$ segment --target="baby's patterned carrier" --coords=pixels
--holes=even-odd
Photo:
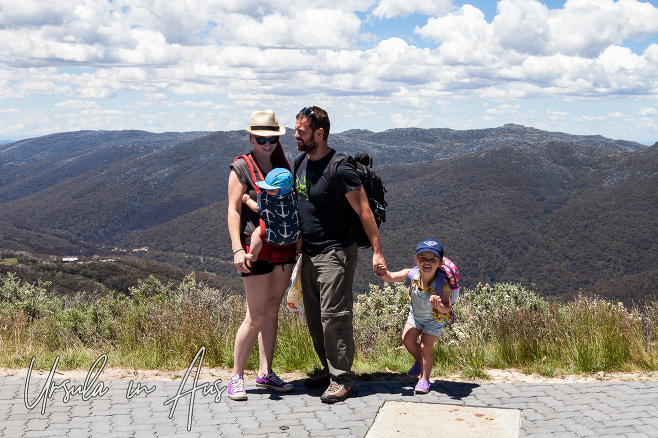
[[[260,170],[248,155],[240,156],[246,161],[254,184],[254,188],[257,194],[258,207],[260,220],[261,237],[264,242],[274,245],[281,246],[294,245],[301,235],[301,227],[299,219],[297,203],[296,197],[292,191],[285,195],[281,196],[270,195],[265,191],[260,189],[256,182],[265,180]]]
[[[269,195],[266,191],[261,191],[258,195],[258,201],[261,231],[263,240],[274,245],[280,245],[280,246],[293,244],[298,240],[301,235],[301,230],[298,212],[296,196],[292,191],[282,196]]]

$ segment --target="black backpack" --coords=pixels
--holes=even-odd
[[[371,243],[356,212],[352,209],[347,200],[338,190],[335,181],[335,177],[338,166],[343,163],[354,166],[360,178],[373,215],[378,229],[386,219],[386,208],[387,204],[385,197],[386,190],[380,178],[375,172],[373,168],[373,159],[369,155],[359,153],[353,157],[339,152],[335,152],[328,165],[324,175],[336,198],[341,200],[345,210],[350,217],[350,221],[357,246],[360,248],[366,248],[371,247]],[[295,173],[306,155],[305,152],[295,159],[294,167]]]

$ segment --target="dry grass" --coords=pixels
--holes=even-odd
[[[204,367],[232,368],[234,337],[245,313],[244,297],[206,287],[190,276],[179,286],[165,285],[152,278],[131,289],[130,296],[109,294],[100,298],[81,297],[65,300],[50,295],[47,284],[22,284],[10,274],[0,278],[0,366],[25,369],[33,356],[37,358],[36,368],[49,368],[56,357],[60,356],[59,369],[88,368],[100,354],[108,354],[112,366],[139,369],[173,370],[186,368],[200,347],[206,347]],[[464,377],[487,379],[487,369],[517,369],[549,378],[557,375],[605,372],[658,371],[658,306],[655,302],[631,309],[599,299],[582,297],[563,304],[548,302],[521,286],[500,284],[492,286],[486,285],[463,291],[456,309],[457,323],[446,328],[435,346],[434,376],[448,376],[457,373]],[[400,335],[408,309],[407,290],[403,285],[372,287],[369,294],[360,296],[355,307],[356,372],[362,374],[390,371],[405,373],[413,361],[401,344]],[[296,315],[282,308],[275,363],[278,372],[310,372],[319,365],[304,322]],[[257,369],[257,353],[255,348],[246,368]]]

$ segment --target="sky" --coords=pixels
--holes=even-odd
[[[252,110],[273,109],[284,126],[294,127],[295,114],[304,106],[317,105],[329,111],[332,133],[360,128],[378,132],[399,127],[478,129],[514,123],[545,130],[637,141],[649,145],[658,141],[658,0],[499,0],[272,0],[268,2],[249,0],[0,0],[0,140],[13,140],[69,131],[90,130],[140,129],[153,132],[237,130],[247,127]]]

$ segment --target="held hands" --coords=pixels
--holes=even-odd
[[[376,275],[380,276],[386,273],[387,272],[386,267],[386,263],[382,253],[374,253],[372,262],[373,264],[373,270]]]
[[[394,280],[392,277],[391,272],[387,270],[387,266],[380,266],[375,272],[376,275],[382,280],[386,282],[393,282]]]

